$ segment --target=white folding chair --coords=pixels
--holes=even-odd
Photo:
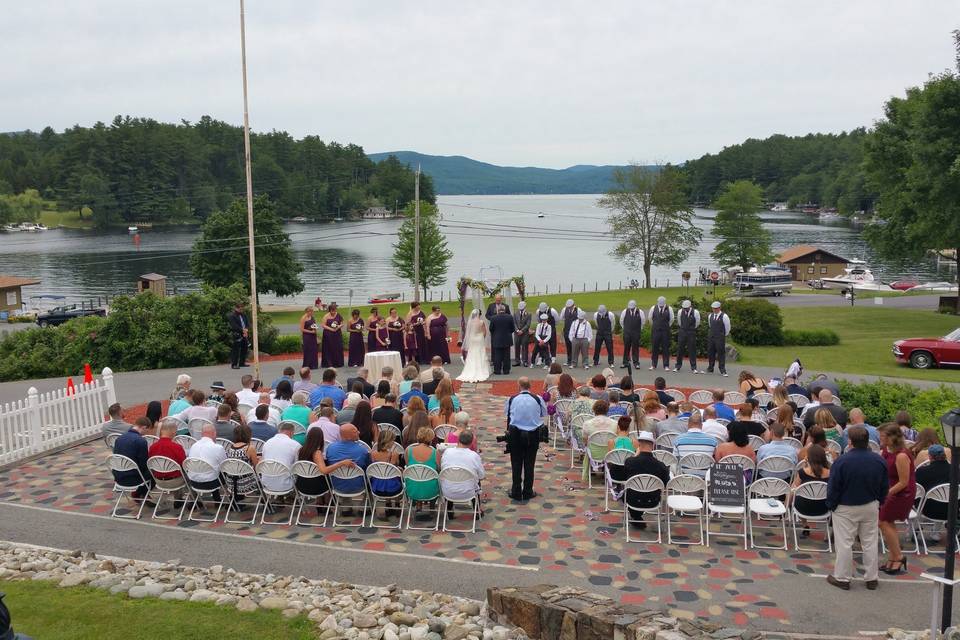
[[[555,412],[552,418],[553,434],[553,448],[557,450],[562,450],[562,448],[558,448],[558,442],[562,444],[569,441],[569,431],[568,426],[570,422],[570,413],[572,409],[573,400],[568,398],[557,399],[554,405]]]
[[[783,442],[793,447],[796,451],[800,451],[803,447],[801,441],[795,438],[791,437],[784,437]]]
[[[187,519],[188,521],[209,522],[216,522],[228,496],[228,492],[222,481],[218,471],[206,461],[199,458],[193,458],[187,457],[182,464],[183,472],[190,487],[193,499]],[[220,497],[214,517],[210,519],[194,517],[194,512],[203,497],[209,496],[212,498],[214,494],[220,492]],[[199,482],[192,479],[192,476],[201,474],[206,476],[213,475],[218,485],[210,489],[199,486]]]
[[[624,481],[615,481],[612,473],[611,466],[622,468],[628,458],[635,454],[631,451],[624,449],[614,449],[606,454],[603,460],[603,465],[605,485],[604,508],[604,512],[609,512],[611,511],[620,512],[622,509],[610,509],[610,497],[615,502],[620,502],[623,496],[624,490]]]
[[[293,420],[288,419],[286,420],[281,420],[277,426],[277,430],[279,431],[288,426],[293,429],[294,435],[298,434],[298,427],[299,429],[299,433],[305,433],[306,429],[303,425],[298,422]]]
[[[777,420],[779,411],[779,407],[774,407],[773,409],[767,410],[765,415],[765,419],[768,424],[771,424]]]
[[[224,522],[229,522],[255,525],[258,511],[264,499],[259,479],[253,467],[243,460],[229,458],[220,463],[220,473],[227,479],[226,483],[230,493],[230,498],[228,503]],[[250,520],[230,520],[231,511],[240,511],[240,505],[245,504],[243,499],[255,496],[256,500]],[[242,492],[238,490],[240,480],[252,476],[253,488]]]
[[[260,479],[261,490],[265,499],[261,517],[261,525],[268,524],[276,524],[290,526],[293,521],[295,505],[291,505],[289,516],[286,521],[267,521],[265,516],[275,508],[275,500],[293,494],[296,503],[296,495],[294,479],[290,467],[276,460],[261,460],[255,469]],[[268,485],[276,483],[285,483],[290,481],[290,487],[286,489],[270,489]]]
[[[792,483],[796,473],[796,463],[788,457],[782,456],[770,456],[758,462],[756,468],[756,478],[771,477],[779,478],[785,480],[788,484]]]
[[[588,488],[592,488],[592,477],[594,473],[602,473],[604,468],[604,461],[603,457],[597,458],[594,454],[594,447],[598,450],[606,450],[608,446],[609,440],[616,438],[616,434],[611,431],[603,430],[592,433],[588,438],[586,449],[586,453],[589,465],[588,480]]]
[[[196,440],[192,437],[188,435],[178,435],[173,438],[174,442],[180,445],[183,449],[185,453],[189,453],[190,450],[193,445],[196,444]]]
[[[188,425],[189,431],[189,435],[198,441],[202,436],[202,430],[208,425],[212,425],[213,422],[204,418],[196,417],[189,421]]]
[[[827,448],[826,446],[827,453],[831,454],[833,458],[839,457],[843,453],[841,445],[837,442],[831,439],[827,439]]]
[[[402,529],[405,504],[403,478],[401,468],[386,462],[374,462],[367,467],[366,474],[371,502],[370,512],[370,526],[375,528]],[[379,501],[387,502],[391,500],[398,500],[400,504],[399,509],[399,518],[396,525],[379,525],[375,523],[377,507]],[[373,484],[374,480],[388,481],[393,479],[399,480],[400,489],[396,492],[391,494],[384,494],[374,491]],[[385,506],[385,512],[398,508]]]
[[[868,440],[868,445],[871,451],[875,453],[880,453],[881,449],[880,445],[872,440]]]
[[[674,433],[664,433],[656,437],[655,446],[657,450],[663,450],[674,451],[675,447],[675,441],[679,435],[678,433]]]
[[[158,441],[159,437],[152,435],[144,435],[142,436],[147,442],[148,447],[151,446]]]
[[[949,506],[949,483],[945,483],[934,486],[928,491],[924,492],[923,498],[920,502],[917,511],[918,516],[917,521],[917,525],[925,554],[930,553],[924,532],[923,526],[928,524],[932,528],[938,529],[946,526],[947,522],[946,518],[942,519],[929,517],[926,513],[927,506],[932,506],[931,503],[938,503],[943,505],[942,508],[946,514]],[[960,549],[960,534],[957,539],[956,549]],[[934,553],[946,553],[945,547],[943,551],[934,551]],[[918,492],[923,488],[919,485],[917,485]]]
[[[799,394],[790,394],[787,398],[795,403],[798,409],[801,409],[811,402],[805,395]]]
[[[365,442],[361,440],[358,440],[357,443],[358,444],[366,449],[368,453],[372,452],[372,447]]]
[[[715,421],[720,424],[724,426],[728,426],[730,422],[731,421],[723,418],[716,418]]]
[[[681,391],[677,389],[669,388],[671,389],[665,389],[664,393],[670,396],[675,401],[679,403],[687,400],[686,395]]]
[[[700,477],[705,477],[706,473],[714,463],[714,459],[711,455],[704,453],[690,453],[685,455],[679,456],[678,465],[678,470],[680,474],[687,474],[696,475]]]
[[[422,464],[412,464],[404,469],[403,475],[404,485],[408,482],[417,482],[424,483],[434,481],[437,483],[436,493],[417,501],[422,502],[428,502],[440,499],[439,475],[435,469]],[[415,502],[407,493],[407,529],[437,531],[440,525],[440,519],[442,507],[438,504],[436,508],[436,520],[433,527],[416,527],[411,524],[414,512]]]
[[[403,447],[399,442],[395,441],[392,445],[390,451],[397,453],[400,459],[403,459],[405,455],[405,451]]]
[[[266,441],[256,438],[251,438],[251,444],[253,445],[258,456],[262,455],[262,451]]]
[[[738,391],[729,391],[724,394],[724,403],[728,405],[739,405],[746,401],[746,396],[742,393]]]
[[[678,460],[672,451],[664,449],[656,449],[652,452],[654,457],[670,469],[671,473],[676,473],[678,466]]]
[[[378,427],[381,432],[388,431],[393,433],[396,441],[399,441],[401,437],[401,430],[397,426],[390,423],[379,423]]]
[[[708,481],[708,490],[706,494],[706,542],[709,547],[711,537],[731,537],[743,539],[744,549],[747,549],[748,535],[748,518],[745,504],[735,505],[722,505],[711,502],[709,494],[709,479]],[[711,524],[714,519],[722,525],[724,520],[731,521],[739,521],[741,528],[741,533],[731,533],[721,530],[713,530]]]
[[[778,497],[790,494],[790,486],[786,481],[776,478],[764,478],[754,481],[748,488],[748,525],[750,544],[751,548],[774,549],[788,550],[786,525],[787,507]],[[780,529],[783,540],[783,545],[775,547],[755,544],[754,529],[777,530],[776,526],[754,526],[754,516],[762,522],[780,521]]]
[[[221,438],[219,437],[215,440],[225,451],[229,451],[233,446],[232,440],[225,438]]]
[[[900,545],[902,553],[915,553],[919,555],[921,552],[921,546],[922,530],[919,538],[916,531],[920,529],[919,518],[919,508],[922,504],[925,497],[925,492],[922,486],[917,484],[913,506],[905,520],[898,520],[893,523],[899,535],[901,534],[900,528],[903,524],[907,527],[907,531],[913,539],[914,546],[911,550]],[[886,554],[887,548],[882,535],[880,538],[881,551]]]
[[[143,475],[135,461],[128,457],[117,454],[111,454],[107,459],[107,466],[112,472],[129,473],[137,473],[131,478],[131,482],[122,484],[114,479],[113,491],[119,493],[110,517],[128,519],[139,519],[146,503],[146,492],[143,498],[139,500],[139,508],[135,515],[118,515],[117,510],[124,494],[129,493],[132,500],[134,492],[143,487],[149,491],[150,483]]]
[[[559,393],[558,389],[559,388],[555,385],[549,387],[545,390],[549,397],[551,402],[555,402],[557,399]]]
[[[649,474],[638,474],[628,479],[624,484],[624,528],[627,542],[662,542],[662,525],[661,521],[664,490],[664,483],[660,478]],[[642,522],[642,514],[652,513],[656,515],[657,539],[644,540],[632,537],[631,532],[631,523]],[[654,507],[642,507],[630,506],[628,497],[631,492],[646,494],[657,492],[659,497]],[[631,519],[631,511],[641,513],[641,519]]]
[[[441,442],[446,442],[447,436],[452,432],[456,431],[456,427],[454,425],[446,424],[442,424],[437,426],[434,430],[436,438]]]
[[[448,528],[447,523],[450,504],[470,507],[472,520],[469,532],[475,534],[477,520],[479,515],[480,507],[478,477],[468,469],[460,467],[448,467],[440,471],[439,476],[442,504],[443,531],[468,531],[464,529],[458,529]],[[472,483],[472,486],[477,487],[475,494],[466,499],[451,496],[445,491],[444,482],[453,483]]]
[[[207,400],[204,405],[204,406],[212,408],[218,408],[222,404],[218,401],[214,400],[210,399],[212,400]]]
[[[741,454],[730,454],[725,456],[718,461],[720,463],[729,463],[736,464],[743,469],[745,481],[748,484],[752,482],[756,473],[756,467],[754,461],[750,458]]]
[[[172,421],[177,424],[177,434],[182,435],[188,435],[190,431],[189,424],[180,419],[172,416],[169,416],[163,420],[168,420]]]
[[[246,417],[255,407],[248,404],[238,403],[237,408],[237,412],[242,416]]]
[[[105,435],[103,439],[104,443],[108,449],[112,451],[114,447],[116,440],[122,435],[118,433],[110,433]]]
[[[762,437],[753,434],[749,434],[748,437],[749,444],[755,452],[762,446],[766,444]]]
[[[758,403],[759,407],[764,408],[771,402],[773,401],[773,394],[766,392],[756,392],[753,397]]]
[[[326,489],[319,493],[310,493],[302,491],[300,480],[309,480],[323,477],[324,475],[313,461],[301,460],[294,463],[290,470],[294,480],[295,499],[290,512],[296,512],[294,523],[299,526],[315,526],[326,527],[328,509],[322,523],[316,525],[302,522],[303,511],[309,501],[315,504],[318,499],[324,496],[330,496],[329,480],[327,480]]]
[[[581,414],[574,417],[571,421],[569,432],[570,452],[571,450],[570,468],[574,467],[575,458],[577,454],[586,455],[585,445],[578,440],[576,433],[579,428],[582,432],[582,425],[591,417],[585,414]]]
[[[713,393],[708,390],[696,390],[690,394],[689,399],[690,402],[696,405],[703,405],[705,406],[713,403]]]
[[[178,463],[173,459],[162,456],[148,457],[147,466],[154,480],[154,486],[150,493],[157,492],[158,494],[151,518],[165,520],[182,520],[187,503],[190,490],[183,476],[183,471]],[[181,506],[176,516],[158,516],[157,513],[164,496],[174,497],[176,493],[181,493]],[[161,486],[161,475],[165,475],[178,472],[179,476],[162,482],[178,481],[175,485],[166,487]],[[174,502],[173,510],[177,509]]]
[[[666,504],[666,519],[668,539],[668,544],[689,545],[704,545],[704,522],[705,514],[704,503],[707,487],[705,479],[698,476],[686,474],[673,476],[665,486]],[[680,519],[690,514],[695,514],[700,535],[698,540],[673,540],[672,519],[673,513]]]
[[[794,545],[797,551],[827,552],[832,554],[832,539],[831,535],[832,523],[832,513],[828,509],[822,515],[813,515],[804,512],[802,508],[797,507],[797,497],[808,501],[822,503],[825,508],[827,493],[827,483],[822,481],[809,481],[801,484],[791,491],[790,506]],[[827,549],[825,550],[814,547],[808,548],[800,547],[797,532],[797,521],[801,519],[808,523],[823,522],[827,544]]]
[[[362,527],[366,521],[366,512],[369,502],[366,486],[366,478],[364,470],[358,467],[339,467],[328,475],[333,499],[328,505],[328,514],[331,507],[333,508],[333,528],[339,525],[353,527]],[[337,517],[342,501],[354,501],[362,499],[361,519],[359,523],[337,523]],[[336,480],[347,481],[360,479],[362,487],[357,490],[350,490],[338,489]]]
[[[626,401],[620,401],[616,404],[625,410],[627,416],[632,417],[632,414],[634,406],[632,402]]]

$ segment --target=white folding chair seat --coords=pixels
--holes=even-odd
[[[315,503],[319,498],[330,495],[329,484],[327,479],[327,489],[319,493],[307,493],[301,490],[298,480],[302,479],[306,480],[320,478],[324,476],[317,465],[311,461],[301,460],[294,463],[290,470],[294,480],[295,500],[290,512],[296,512],[294,523],[300,526],[315,526],[326,527],[328,508],[325,512],[323,522],[316,526],[302,521],[303,511],[309,501]]]
[[[146,503],[146,493],[139,501],[139,508],[135,515],[118,515],[117,510],[124,495],[129,493],[132,500],[134,492],[143,487],[149,490],[151,484],[143,475],[135,461],[128,457],[117,454],[111,454],[107,459],[107,465],[110,471],[121,472],[136,472],[130,484],[121,484],[114,479],[113,491],[119,493],[110,517],[129,519],[139,519]]]
[[[205,426],[214,424],[211,421],[204,418],[196,417],[189,421],[188,425],[189,431],[189,435],[198,441],[202,436],[202,431]]]
[[[469,532],[476,533],[476,525],[480,510],[479,487],[473,496],[467,499],[458,498],[451,496],[444,491],[444,482],[471,483],[478,488],[478,477],[468,469],[460,467],[448,467],[440,471],[439,477],[442,500],[442,509],[443,531],[468,531],[464,529],[458,529],[448,528],[449,504],[470,506],[472,522]]]
[[[704,479],[695,475],[682,474],[672,477],[665,486],[667,531],[669,544],[689,545],[702,545],[704,541],[704,520],[705,514],[704,503],[707,487]],[[690,540],[686,541],[673,539],[672,518],[674,514],[681,519],[689,514],[695,514],[700,535],[696,541]]]
[[[711,455],[704,453],[690,453],[685,455],[679,456],[678,465],[679,474],[690,474],[705,477],[706,473],[714,463],[714,459]]]
[[[152,518],[164,520],[182,520],[187,503],[190,490],[187,484],[180,466],[175,460],[162,456],[148,457],[147,466],[155,482],[151,493],[155,492],[159,494],[155,502]],[[181,506],[176,516],[158,516],[157,512],[164,497],[168,496],[172,498],[177,493],[181,494]],[[162,481],[158,474],[180,473],[179,477]],[[173,486],[162,487],[161,482],[170,484],[171,480],[178,480]],[[175,502],[172,509],[176,510]]]
[[[375,528],[402,529],[403,517],[406,502],[404,494],[403,474],[400,468],[387,462],[375,462],[370,464],[366,470],[366,475],[371,503],[370,512],[370,526]],[[378,501],[386,502],[390,500],[399,500],[399,518],[396,525],[375,524]],[[389,495],[375,492],[373,488],[373,480],[381,480],[385,481],[398,478],[400,486],[399,490]],[[396,511],[397,507],[385,506],[385,511],[392,509]],[[394,446],[400,446],[396,442]]]
[[[945,512],[949,506],[949,483],[943,483],[933,487],[928,491],[924,492],[923,498],[919,501],[919,506],[916,510],[917,516],[917,525],[925,554],[930,553],[927,543],[924,531],[924,525],[928,525],[928,529],[938,529],[946,526],[947,522],[946,518],[942,519],[932,518],[924,514],[929,503],[941,503]],[[956,541],[956,549],[960,550],[960,535],[958,535]],[[934,551],[934,553],[947,553],[945,548],[941,551]],[[917,485],[918,492],[922,490],[921,486]]]
[[[628,479],[624,485],[624,528],[627,542],[662,542],[662,525],[661,521],[664,491],[665,487],[663,481],[658,477],[648,474],[638,474]],[[645,540],[632,537],[630,523],[643,521],[631,518],[631,511],[643,514],[651,513],[656,515],[657,539]],[[653,507],[631,507],[626,497],[631,491],[642,494],[659,492],[660,498]]]
[[[654,457],[666,466],[668,467],[672,474],[677,472],[678,465],[678,461],[675,455],[670,451],[663,449],[657,449],[652,452]]]
[[[796,463],[788,457],[782,456],[770,456],[758,462],[756,466],[756,478],[771,477],[776,477],[785,480],[788,484],[792,483],[796,473]]]
[[[189,457],[184,460],[182,467],[186,480],[190,487],[193,498],[190,510],[187,517],[187,521],[210,522],[216,522],[229,493],[221,480],[218,470],[202,459]],[[200,503],[202,498],[208,496],[212,497],[217,491],[221,494],[214,517],[210,519],[194,517],[194,511]],[[198,486],[198,482],[191,479],[192,475],[201,474],[208,475],[212,473],[215,474],[217,486],[212,488],[205,488]]]
[[[188,435],[178,435],[173,438],[174,442],[180,445],[183,449],[185,453],[189,453],[190,449],[197,442],[194,438]]]
[[[687,400],[686,395],[681,391],[677,389],[670,388],[663,391],[675,401],[679,403]]]
[[[787,507],[778,497],[790,494],[790,486],[786,481],[775,478],[764,478],[755,481],[749,486],[748,501],[748,524],[750,543],[751,548],[774,549],[788,550],[786,525]],[[762,522],[769,522],[779,520],[781,533],[784,545],[775,547],[760,545],[756,545],[754,533],[755,529],[775,530],[776,527],[754,525],[754,515]]]
[[[434,430],[436,438],[441,442],[445,442],[449,434],[456,431],[456,427],[454,425],[446,424],[442,424],[437,426]]]
[[[756,474],[756,469],[754,461],[750,458],[741,454],[730,454],[720,459],[718,463],[728,463],[740,465],[744,472],[745,482],[748,483],[752,482]]]
[[[628,458],[634,455],[631,451],[623,449],[614,449],[606,454],[603,460],[603,465],[605,485],[604,508],[604,512],[609,512],[611,511],[620,512],[622,509],[610,509],[610,499],[612,498],[615,503],[621,501],[624,493],[624,481],[615,481],[612,476],[611,466],[618,466],[622,468]]]
[[[592,477],[594,473],[602,473],[604,468],[604,462],[602,457],[598,459],[594,456],[593,447],[606,449],[610,440],[616,438],[616,434],[611,431],[602,430],[593,433],[588,437],[586,449],[586,454],[589,462],[588,483],[588,488],[592,488]]]
[[[713,392],[706,390],[696,390],[689,395],[689,400],[692,404],[705,406],[713,403]]]
[[[439,474],[432,468],[422,464],[413,464],[404,468],[403,475],[404,484],[409,481],[414,482],[424,482],[437,481],[437,492],[432,496],[420,499],[419,502],[429,502],[435,500],[439,500],[441,494],[439,486]],[[436,519],[433,527],[416,527],[411,524],[414,512],[415,502],[406,492],[407,498],[407,529],[435,531],[439,529],[442,506],[438,504],[436,508]]]
[[[290,526],[293,521],[295,505],[291,505],[289,515],[286,521],[266,521],[266,515],[273,510],[276,505],[275,500],[292,494],[296,496],[294,477],[290,467],[276,460],[261,460],[255,469],[260,479],[261,490],[265,499],[261,517],[261,524],[279,524]],[[276,490],[268,488],[268,479],[279,481],[289,480],[291,485],[287,490]]]
[[[333,508],[333,527],[339,526],[362,527],[366,521],[366,513],[369,501],[366,485],[366,476],[364,470],[358,467],[341,467],[336,469],[328,475],[333,498],[328,505],[328,514],[331,507]],[[359,523],[337,523],[337,517],[342,501],[356,501],[362,499],[361,519]],[[335,480],[353,480],[362,479],[362,487],[358,490],[347,491],[343,489],[338,489]]]
[[[253,467],[243,460],[229,458],[220,463],[220,472],[227,480],[226,484],[229,490],[230,496],[225,515],[225,522],[230,522],[246,524],[255,524],[258,511],[265,498],[262,492],[259,479]],[[240,511],[239,506],[245,503],[243,498],[256,498],[250,520],[230,520],[231,511]],[[248,476],[252,476],[253,487],[243,492],[237,491],[235,487],[239,488],[238,481]]]
[[[791,491],[790,504],[791,514],[790,518],[793,532],[794,546],[797,551],[832,552],[832,514],[828,509],[823,515],[812,515],[797,507],[797,497],[807,500],[820,502],[826,505],[827,483],[822,481],[809,481],[801,484]],[[806,548],[800,546],[797,531],[797,521],[802,519],[808,523],[823,522],[827,544],[827,550],[814,547]]]
[[[551,421],[553,428],[553,448],[557,450],[562,450],[562,448],[558,448],[558,444],[569,443],[569,433],[570,413],[572,409],[572,400],[567,398],[557,399],[554,405],[555,411]]]
[[[582,430],[583,424],[591,417],[585,414],[581,414],[574,417],[571,421],[569,432],[568,430],[571,455],[570,462],[570,468],[573,468],[575,460],[577,454],[586,455],[586,447],[584,443],[580,442],[577,436],[577,430]]]
[[[724,394],[724,403],[728,405],[739,405],[745,402],[746,398],[744,394],[738,391],[729,391]]]

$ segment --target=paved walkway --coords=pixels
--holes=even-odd
[[[487,477],[484,486],[486,515],[476,534],[380,530],[369,528],[331,528],[163,522],[147,518],[135,523],[109,519],[112,482],[102,463],[107,453],[100,442],[89,443],[0,473],[0,519],[4,538],[44,545],[91,548],[102,552],[165,560],[176,556],[191,564],[228,564],[240,569],[304,574],[368,584],[386,584],[435,589],[482,599],[486,586],[544,583],[584,586],[628,603],[668,607],[681,617],[703,616],[737,626],[830,633],[884,629],[890,626],[922,627],[927,623],[929,587],[918,578],[920,572],[941,566],[942,556],[910,556],[910,575],[883,582],[878,592],[868,592],[858,583],[837,607],[836,593],[822,580],[832,567],[832,556],[825,553],[745,550],[733,540],[714,541],[711,547],[626,543],[621,514],[603,512],[602,478],[590,490],[581,482],[579,469],[571,470],[569,453],[544,448],[538,461],[536,489],[542,496],[526,504],[514,504],[504,495],[510,480],[509,462],[493,439],[502,429],[503,397],[490,394],[490,385],[469,386],[461,390],[462,403],[480,432]],[[464,516],[459,516],[454,525],[464,526]]]

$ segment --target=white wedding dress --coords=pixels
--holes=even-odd
[[[490,376],[490,370],[489,355],[487,351],[487,329],[483,320],[478,317],[470,319],[470,325],[467,330],[467,339],[461,347],[467,352],[462,373],[456,379],[463,382],[481,382],[487,380]]]

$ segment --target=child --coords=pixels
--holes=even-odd
[[[552,329],[548,321],[548,317],[545,313],[540,315],[540,322],[537,327],[534,334],[534,346],[530,362],[530,368],[533,368],[539,353],[544,364],[544,369],[548,369],[552,362],[552,358],[550,350],[550,341],[552,333]]]
[[[376,339],[378,347],[378,351],[386,351],[390,350],[390,345],[386,319],[382,317],[377,320]]]
[[[417,361],[419,356],[416,335],[414,332],[412,323],[405,324],[404,333],[404,346],[406,354],[406,362],[413,362]]]

